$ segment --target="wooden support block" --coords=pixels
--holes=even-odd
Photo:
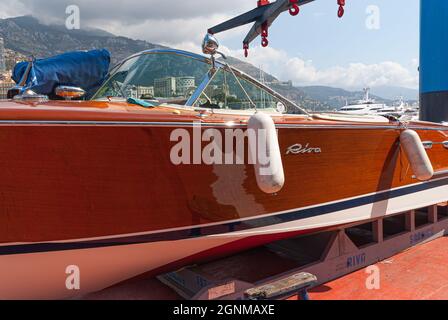
[[[273,299],[295,294],[299,292],[302,296],[306,290],[316,284],[317,278],[313,275],[305,272],[301,272],[293,275],[289,277],[285,278],[257,287],[246,290],[244,294],[247,299],[254,300],[258,300]]]

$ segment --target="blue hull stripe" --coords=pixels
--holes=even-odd
[[[394,190],[387,191],[372,195],[362,196],[357,198],[307,209],[302,209],[267,217],[263,217],[242,221],[210,226],[194,228],[184,230],[170,231],[150,234],[109,239],[96,240],[61,243],[43,243],[12,245],[0,246],[0,255],[6,255],[58,251],[95,248],[148,243],[162,241],[170,241],[188,239],[212,235],[223,234],[238,231],[244,231],[256,228],[270,226],[332,213],[399,197],[439,187],[448,184],[448,177],[445,178]]]

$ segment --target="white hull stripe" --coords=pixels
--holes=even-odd
[[[302,220],[333,213],[380,202],[448,185],[448,177],[424,183],[387,191],[314,207],[295,210],[283,213],[244,220],[230,222],[208,226],[201,226],[197,227],[171,231],[162,231],[157,233],[92,240],[67,242],[28,243],[0,246],[0,255],[6,255],[81,249],[95,248],[166,241],[182,240],[217,235],[236,233],[265,227],[274,226],[274,231],[276,225],[284,224],[292,221],[299,222]]]

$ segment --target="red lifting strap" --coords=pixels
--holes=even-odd
[[[248,57],[249,49],[249,44],[245,43],[243,43],[244,56],[247,58]]]
[[[345,12],[344,8],[345,4],[345,0],[337,0],[337,2],[339,6],[338,13],[338,17],[341,18],[342,18]]]
[[[261,36],[264,37],[268,37],[268,23],[266,22],[262,24],[261,29]]]

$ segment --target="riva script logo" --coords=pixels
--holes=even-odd
[[[286,155],[293,154],[293,155],[306,154],[316,153],[317,154],[322,153],[322,151],[320,147],[310,147],[310,144],[308,143],[305,145],[299,144],[295,144],[289,147],[286,152]]]

